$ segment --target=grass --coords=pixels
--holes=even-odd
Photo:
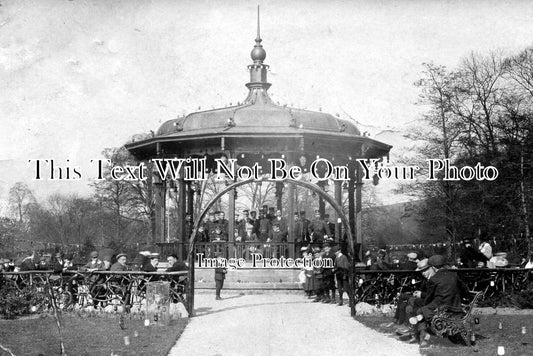
[[[90,317],[81,317],[76,314],[63,314],[62,319],[66,353],[70,356],[108,356],[112,354],[123,356],[128,355],[167,355],[170,350],[187,325],[187,319],[172,320],[169,326],[144,326],[144,320],[125,318],[125,330],[120,328],[118,315]],[[53,317],[48,315],[34,319],[0,320],[0,344],[10,349],[16,355],[48,356],[61,354],[59,343],[58,330]],[[129,337],[130,344],[125,346],[125,336]],[[0,350],[0,356],[9,354]]]
[[[480,324],[475,326],[476,340],[476,345],[470,348],[461,344],[455,344],[446,338],[442,338],[434,336],[430,337],[430,347],[421,349],[421,354],[429,356],[472,355],[472,356],[491,355],[496,355],[498,346],[504,346],[505,350],[505,355],[518,356],[529,356],[533,355],[533,324],[531,315],[479,315]],[[380,316],[358,316],[357,320],[369,327],[378,331],[391,334],[391,338],[396,328],[386,329],[379,325],[392,320],[391,318]],[[524,335],[521,334],[521,327],[525,325],[527,333]],[[502,329],[498,329],[500,321],[502,325]]]

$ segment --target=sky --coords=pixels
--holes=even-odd
[[[134,135],[157,129],[162,122],[201,109],[215,108],[242,101],[246,97],[247,67],[256,34],[256,8],[261,5],[261,35],[269,66],[270,95],[275,102],[352,117],[366,125],[401,128],[418,119],[424,109],[416,104],[419,93],[412,83],[421,77],[422,63],[430,61],[453,68],[472,51],[482,53],[497,50],[513,54],[533,44],[533,1],[304,1],[200,1],[162,1],[0,0],[0,131],[0,214],[9,189],[16,181],[26,181],[40,199],[54,192],[88,194],[95,169],[89,160],[101,157],[103,148],[121,146]],[[28,164],[29,159],[53,159],[55,164],[80,170],[83,179],[75,181],[35,180],[35,163]]]

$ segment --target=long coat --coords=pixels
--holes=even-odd
[[[444,269],[440,269],[429,280],[427,284],[427,290],[424,305],[420,310],[420,311],[428,322],[435,315],[435,311],[439,306],[446,305],[457,307],[461,307],[461,297],[467,296],[469,291],[467,287],[464,283],[458,276],[456,272]]]

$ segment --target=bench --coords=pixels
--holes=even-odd
[[[446,336],[450,337],[459,334],[467,346],[471,346],[473,331],[473,327],[475,320],[473,311],[478,301],[482,294],[481,292],[469,292],[475,295],[474,296],[470,303],[461,307],[441,306],[437,309],[436,314],[431,321],[431,331],[436,335],[444,337]]]

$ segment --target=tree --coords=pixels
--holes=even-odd
[[[10,209],[13,215],[19,223],[25,222],[24,221],[32,204],[36,201],[32,190],[28,187],[26,183],[21,182],[17,182],[9,191],[8,198]]]

